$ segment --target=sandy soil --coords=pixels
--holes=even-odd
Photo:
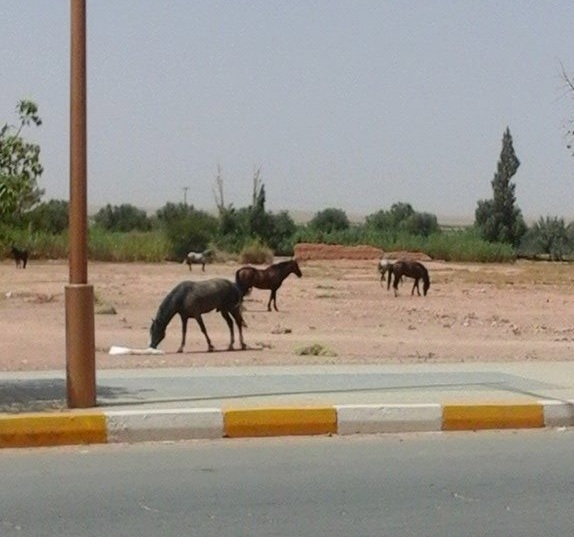
[[[290,275],[278,292],[278,312],[268,312],[266,308],[269,292],[256,289],[244,301],[244,314],[248,327],[244,332],[248,351],[226,351],[229,338],[227,327],[218,313],[210,313],[203,318],[217,351],[208,354],[206,343],[195,322],[190,320],[185,353],[177,354],[181,331],[180,319],[173,320],[160,347],[166,354],[159,356],[109,356],[109,346],[147,347],[149,341],[149,325],[161,300],[174,285],[183,280],[216,277],[233,278],[237,264],[209,264],[204,272],[195,265],[191,274],[185,265],[175,263],[145,264],[89,263],[89,280],[95,291],[96,360],[99,368],[354,363],[396,363],[484,361],[571,360],[574,354],[574,265],[521,262],[505,265],[486,265],[427,262],[432,284],[427,297],[410,296],[411,280],[405,280],[398,297],[379,284],[376,260],[306,261],[301,263],[303,278]],[[27,270],[17,269],[11,260],[0,262],[0,370],[33,370],[66,368],[64,291],[69,278],[66,261],[30,261]],[[332,355],[300,355],[300,348],[321,346]]]

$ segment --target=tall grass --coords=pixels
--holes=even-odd
[[[385,251],[415,251],[425,253],[434,259],[464,262],[513,262],[516,258],[516,253],[512,246],[505,244],[488,242],[481,239],[473,229],[451,230],[433,234],[427,237],[405,233],[387,232],[383,233],[359,226],[345,230],[327,234],[306,229],[298,232],[297,238],[299,242],[349,245],[364,244],[380,248]]]
[[[90,259],[104,261],[127,262],[139,261],[144,262],[159,262],[170,258],[171,245],[162,231],[140,232],[133,231],[124,233],[104,231],[95,227],[90,229],[88,250]]]
[[[302,242],[349,245],[365,244],[380,248],[385,251],[416,251],[425,253],[434,259],[464,262],[513,262],[516,258],[516,252],[511,246],[498,243],[490,243],[483,240],[471,229],[448,230],[426,237],[393,232],[382,233],[371,230],[363,226],[356,226],[343,231],[326,233],[300,228],[292,237],[293,243]],[[158,262],[174,259],[173,246],[167,236],[160,230],[145,232],[109,232],[93,226],[89,229],[88,254],[91,260],[123,262]],[[64,259],[68,256],[69,238],[67,233],[56,235],[43,232],[34,232],[24,229],[11,229],[0,226],[0,258],[10,257],[10,248],[13,244],[29,250],[31,258],[56,259]],[[264,263],[271,259],[273,253],[262,243],[253,240],[243,245],[239,255],[241,262]]]

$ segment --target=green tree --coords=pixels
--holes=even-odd
[[[344,210],[336,208],[326,208],[316,213],[307,225],[311,229],[327,233],[346,230],[350,228],[350,222]]]
[[[43,202],[37,205],[30,211],[26,215],[26,219],[33,230],[42,231],[53,234],[60,234],[68,228],[69,222],[69,202],[66,200],[58,200],[52,199],[47,202]]]
[[[151,223],[145,211],[130,204],[124,204],[117,206],[113,206],[109,204],[99,210],[94,217],[94,222],[97,226],[109,231],[121,232],[138,231],[149,231],[151,228]]]
[[[278,255],[292,255],[294,242],[294,237],[297,227],[294,221],[287,211],[281,211],[278,213],[269,213],[269,229],[267,243],[270,248]]]
[[[513,141],[509,128],[507,128],[502,138],[502,148],[495,175],[491,183],[493,190],[493,199],[479,200],[475,213],[475,226],[482,238],[490,242],[496,242],[507,243],[517,247],[527,228],[520,210],[516,205],[515,184],[510,181],[516,173],[520,164],[513,147]]]
[[[563,218],[553,217],[548,216],[544,218],[542,217],[527,231],[522,240],[520,246],[520,252],[525,255],[534,256],[545,254],[553,261],[563,260],[565,256],[572,254],[574,245],[572,233],[574,230],[571,226],[566,226]]]
[[[260,168],[254,173],[253,196],[253,200],[249,210],[249,215],[248,219],[249,225],[249,235],[253,238],[257,238],[262,239],[264,243],[267,243],[269,238],[271,222],[270,215],[266,212],[265,207],[266,196],[265,193],[265,186],[260,179]]]
[[[171,258],[181,261],[189,251],[203,251],[216,239],[218,228],[218,219],[205,211],[195,209],[193,206],[183,203],[178,204],[168,203],[156,212],[156,217],[159,224],[164,231],[171,245]]]
[[[366,217],[365,228],[382,233],[394,233],[405,232],[412,235],[419,235],[427,237],[433,233],[441,231],[436,216],[429,213],[420,213],[415,211],[411,205],[407,203],[400,202],[392,205],[390,211],[380,210]]]
[[[420,213],[416,212],[404,220],[401,227],[408,233],[425,237],[427,237],[434,233],[440,232],[438,221],[436,216],[429,213]]]
[[[0,218],[5,222],[16,224],[20,223],[24,213],[40,201],[44,191],[38,188],[37,181],[43,172],[43,168],[40,162],[40,149],[39,145],[28,142],[21,136],[22,129],[31,125],[40,126],[42,122],[38,114],[38,107],[34,102],[27,100],[21,100],[16,107],[19,122],[16,126],[5,124],[0,130]]]

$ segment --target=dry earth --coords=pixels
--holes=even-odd
[[[209,264],[204,272],[196,265],[191,273],[185,265],[174,263],[151,264],[89,263],[89,279],[95,290],[96,355],[98,368],[251,365],[353,363],[401,363],[481,361],[571,360],[574,347],[574,265],[525,262],[504,265],[427,262],[432,284],[427,297],[410,296],[411,280],[405,279],[398,297],[380,285],[376,269],[377,257],[368,259],[308,260],[300,262],[304,277],[289,276],[278,292],[278,312],[268,312],[266,308],[269,292],[256,289],[244,301],[247,351],[226,351],[229,336],[226,325],[218,313],[205,315],[206,325],[217,351],[206,353],[206,343],[195,322],[190,320],[185,353],[177,354],[181,331],[179,319],[173,320],[160,347],[166,354],[159,356],[109,356],[108,351],[111,345],[147,347],[150,322],[161,300],[174,285],[182,280],[221,277],[233,278],[237,264]],[[0,262],[0,370],[60,369],[65,367],[64,289],[68,281],[67,261],[31,261],[27,269],[17,269],[11,260]],[[299,349],[314,346],[330,350],[332,355],[300,355]]]

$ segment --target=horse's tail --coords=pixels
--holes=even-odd
[[[423,294],[425,297],[430,287],[430,279],[429,275],[428,270],[424,265],[420,264],[422,274],[423,286]]]

